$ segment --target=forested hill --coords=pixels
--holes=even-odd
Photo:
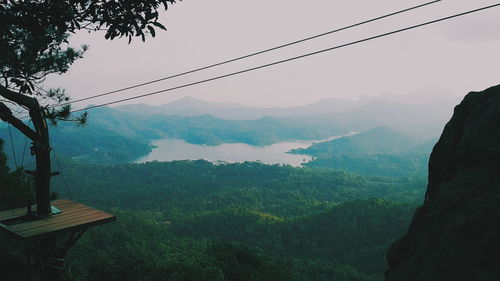
[[[69,198],[116,214],[119,222],[89,230],[71,251],[68,258],[69,280],[76,281],[100,280],[113,281],[154,281],[158,280],[195,281],[305,281],[328,280],[382,281],[385,265],[385,253],[390,241],[403,234],[416,202],[421,200],[426,178],[399,179],[367,177],[319,168],[299,168],[277,165],[267,165],[252,162],[216,165],[202,160],[194,161],[157,162],[104,166],[79,163],[60,157],[64,177],[53,177],[53,188],[61,198]],[[2,236],[0,246],[5,250],[0,253],[0,266],[9,280],[17,281],[24,267],[19,264],[15,241]],[[12,195],[19,187],[15,185],[2,185],[4,197]]]
[[[66,180],[71,182],[71,194],[83,201],[102,206],[114,206],[132,209],[151,209],[164,210],[173,215],[179,212],[190,212],[216,210],[223,208],[238,207],[250,207],[262,212],[269,213],[282,217],[292,217],[312,213],[316,210],[324,210],[330,206],[349,200],[364,198],[383,198],[406,202],[413,202],[421,200],[421,191],[425,186],[426,178],[422,175],[411,180],[403,179],[366,177],[348,173],[319,168],[296,168],[289,166],[273,165],[251,162],[218,165],[202,160],[192,161],[152,162],[140,164],[127,164],[102,167],[98,166],[64,161],[63,166]],[[61,177],[54,179],[54,189],[61,193],[67,194]]]
[[[248,163],[217,165],[200,160],[117,165],[104,167],[63,161],[65,177],[70,186],[66,187],[62,178],[54,178],[54,186],[61,196],[66,196],[69,192],[75,200],[110,210],[120,218],[116,224],[96,229],[87,234],[74,251],[75,255],[70,258],[73,270],[80,280],[89,280],[104,276],[110,280],[156,280],[161,277],[171,280],[270,280],[344,280],[367,281],[382,280],[385,266],[385,252],[389,243],[404,231],[415,203],[421,200],[426,178],[418,178],[403,181],[394,179],[370,178],[327,169],[303,168],[247,162]]]
[[[105,107],[93,110],[89,115],[88,124],[82,127],[77,126],[71,123],[61,123],[50,130],[53,146],[59,154],[86,162],[104,164],[131,162],[145,155],[151,151],[150,142],[155,139],[168,138],[182,139],[192,144],[215,145],[223,143],[244,143],[257,146],[268,145],[281,141],[323,139],[332,136],[345,134],[349,131],[327,118],[304,119],[292,117],[288,118],[265,117],[254,120],[225,120],[209,115],[185,117],[162,115],[143,116],[139,114],[126,113]],[[25,137],[16,130],[12,130],[17,157],[27,153],[24,146]],[[10,137],[8,128],[0,128],[0,138],[4,139],[10,148]],[[7,152],[12,160],[14,158],[10,149]]]
[[[419,144],[419,143],[416,139],[406,135],[387,126],[380,126],[357,134],[314,144],[308,148],[292,150],[293,153],[308,154],[316,157],[327,154],[330,155],[334,154],[339,155],[367,154],[384,153],[403,153],[411,150]]]
[[[437,136],[445,122],[452,113],[453,98],[423,100],[419,95],[383,95],[358,101],[340,100],[328,100],[301,107],[259,109],[229,104],[209,103],[191,98],[185,99],[163,106],[130,105],[119,108],[102,107],[89,111],[88,125],[79,128],[74,124],[61,122],[57,128],[51,128],[52,143],[56,151],[68,157],[91,163],[109,164],[131,162],[151,152],[151,141],[163,138],[172,138],[181,139],[193,144],[214,145],[225,143],[242,143],[259,146],[294,140],[318,140],[350,133],[367,131],[380,126],[388,126],[419,141],[425,141]],[[25,138],[16,130],[12,130],[17,157],[25,153]],[[0,138],[5,139],[9,148],[10,136],[7,128],[4,126],[0,128]],[[8,149],[9,159],[13,159],[12,151]],[[365,149],[371,143],[364,141]]]
[[[329,141],[316,143],[307,148],[291,150],[291,153],[308,154],[314,156],[314,159],[304,165],[310,167],[324,167],[367,175],[395,177],[402,177],[415,175],[426,174],[429,155],[436,140],[433,139],[422,142],[417,139],[386,126],[381,126],[353,135],[347,136]]]

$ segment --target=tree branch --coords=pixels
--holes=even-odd
[[[38,139],[38,136],[35,131],[34,131],[25,124],[20,120],[13,116],[11,111],[4,103],[0,102],[0,119],[11,124],[15,127],[25,135],[34,141]]]
[[[0,96],[1,96],[20,105],[24,106],[30,109],[31,110],[37,107],[38,107],[38,101],[34,98],[18,93],[15,92],[8,89],[1,85],[0,86]]]

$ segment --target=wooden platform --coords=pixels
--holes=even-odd
[[[70,231],[76,231],[81,230],[98,225],[108,223],[116,220],[115,216],[79,203],[71,200],[62,199],[53,201],[52,200],[51,205],[56,207],[61,210],[61,213],[56,214],[43,218],[30,218],[26,217],[26,208],[22,208],[4,211],[0,212],[0,230],[12,236],[23,240],[40,238],[59,234]],[[36,211],[35,206],[32,211]]]

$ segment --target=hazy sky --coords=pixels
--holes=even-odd
[[[357,98],[363,95],[375,95],[385,92],[408,94],[427,87],[440,87],[462,96],[472,90],[479,90],[500,83],[498,68],[500,64],[500,6],[492,9],[407,32],[229,78],[130,102],[137,103],[162,104],[186,96],[213,101],[235,102],[253,106],[292,106],[311,103],[326,98]],[[104,40],[104,32],[82,33],[73,36],[71,44],[75,46],[85,43],[91,46],[84,58],[75,63],[69,72],[61,76],[51,76],[46,85],[64,87],[76,99],[171,75],[321,33],[428,1],[384,0],[373,1],[347,0],[314,0],[310,1],[282,0],[261,1],[221,0],[201,1],[185,0],[174,4],[161,18],[168,31],[158,32],[156,38],[147,38],[145,43],[135,39],[129,46],[126,39]],[[217,68],[98,99],[75,104],[73,108],[79,108],[89,103],[96,104],[167,88],[315,51],[456,13],[497,3],[499,1],[463,0],[444,0],[434,5],[381,21]]]

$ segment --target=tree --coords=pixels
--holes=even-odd
[[[69,105],[65,104],[70,98],[60,89],[43,90],[39,85],[47,75],[53,73],[65,73],[76,59],[80,58],[87,49],[85,45],[77,49],[68,46],[68,40],[69,36],[79,30],[85,30],[92,31],[105,30],[105,38],[112,39],[119,37],[128,37],[129,41],[135,36],[140,36],[144,42],[146,34],[155,35],[155,28],[165,29],[164,25],[158,22],[158,10],[163,6],[166,10],[168,4],[172,4],[176,0],[144,0],[140,1],[126,0],[107,1],[103,0],[35,0],[31,1],[13,0],[0,0],[0,94],[6,101],[27,108],[28,99],[22,98],[20,94],[31,96],[46,102],[53,102],[57,105],[63,103],[63,107],[44,106],[45,115],[53,120],[69,118]]]
[[[21,170],[10,171],[6,163],[6,156],[3,152],[3,142],[0,138],[0,194],[3,194],[0,198],[0,211],[13,208],[24,206],[30,201],[31,197],[30,190],[27,179]]]
[[[166,29],[158,20],[160,8],[167,9],[169,4],[173,4],[176,0],[12,0],[0,0],[0,119],[11,124],[33,141],[32,149],[36,159],[35,182],[37,213],[39,217],[51,215],[50,200],[50,178],[53,174],[50,165],[50,149],[49,134],[46,119],[56,124],[58,120],[72,120],[85,122],[86,114],[72,118],[68,95],[61,89],[43,89],[42,84],[46,76],[53,73],[61,74],[67,71],[72,63],[83,56],[88,46],[82,46],[76,49],[69,46],[68,39],[70,35],[80,30],[96,31],[105,29],[105,39],[128,37],[129,41],[134,37],[140,37],[144,41],[147,34],[155,37],[155,28]],[[43,260],[47,261],[56,257],[48,254],[55,243],[55,239],[42,240],[40,244]],[[33,129],[12,113],[12,109],[20,115],[27,111],[33,125]],[[44,280],[55,280],[49,271],[45,273]]]
[[[139,1],[127,0],[108,1],[104,0],[35,0],[31,1],[13,0],[0,0],[0,98],[0,119],[10,123],[33,141],[35,154],[37,158],[37,169],[35,179],[36,190],[46,194],[49,189],[50,167],[48,134],[46,120],[56,123],[60,120],[73,120],[84,122],[87,114],[72,118],[68,95],[61,89],[44,89],[41,85],[47,75],[54,73],[61,74],[67,71],[73,62],[82,57],[88,47],[84,45],[77,49],[68,46],[68,39],[70,35],[80,30],[96,31],[105,29],[105,38],[110,39],[128,36],[129,42],[134,37],[140,37],[144,41],[147,34],[155,37],[155,28],[166,29],[158,20],[160,8],[167,9],[169,4],[173,4],[176,0],[143,0]],[[30,128],[12,113],[12,109],[27,110],[35,129]],[[48,211],[48,202],[41,202],[43,206],[42,211]]]

